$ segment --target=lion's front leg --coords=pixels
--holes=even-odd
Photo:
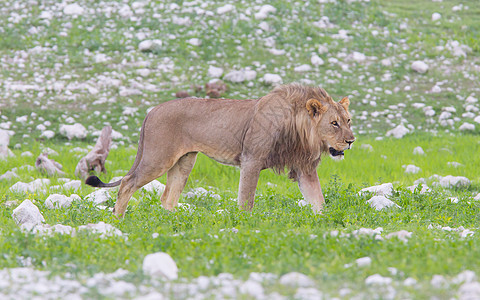
[[[240,179],[238,197],[238,205],[241,210],[251,211],[253,208],[256,189],[261,169],[258,163],[252,161],[250,162],[242,163],[240,173]]]
[[[309,173],[305,173],[301,172],[298,176],[298,182],[299,188],[304,198],[308,203],[312,205],[313,210],[316,212],[321,212],[324,204],[325,203],[324,198],[318,176],[316,169]]]

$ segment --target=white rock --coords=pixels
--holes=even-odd
[[[427,193],[432,191],[431,190],[425,183],[421,183],[422,189],[418,192],[421,194]],[[407,187],[413,194],[417,188],[418,187],[420,183],[418,183],[411,186]]]
[[[360,149],[365,149],[369,151],[370,152],[374,151],[373,150],[373,146],[369,144],[361,144],[360,147]]]
[[[366,58],[365,54],[358,52],[354,51],[352,55],[352,59],[357,62],[363,62],[367,59]]]
[[[161,252],[156,252],[158,253],[149,254],[144,258],[143,263],[143,272],[147,275],[152,276],[150,277],[164,278],[168,280],[176,280],[178,277],[178,269],[176,264],[172,258],[167,253]]]
[[[392,136],[395,138],[399,139],[406,135],[406,134],[410,132],[410,130],[406,128],[403,124],[401,124],[399,125],[393,129],[388,131],[386,134],[387,138],[388,136]]]
[[[9,191],[13,192],[24,193],[33,193],[37,192],[44,191],[46,186],[50,185],[50,180],[48,179],[37,179],[33,181],[28,183],[20,182],[15,183],[14,185],[10,187]]]
[[[480,115],[476,117],[475,117],[473,121],[477,123],[480,123]]]
[[[360,190],[359,194],[366,193],[373,193],[374,195],[383,196],[389,196],[392,194],[393,190],[393,184],[391,183],[384,183],[384,184],[368,187],[361,190]]]
[[[157,39],[153,40],[145,40],[139,43],[138,48],[141,51],[149,51],[158,50],[163,44],[164,43],[160,40]]]
[[[418,146],[413,149],[413,154],[416,155],[424,155],[425,153],[423,149],[421,148],[423,147]]]
[[[439,180],[439,184],[443,187],[466,187],[470,185],[470,181],[468,178],[461,176],[457,176],[447,175]]]
[[[264,83],[274,85],[280,84],[282,83],[282,79],[278,74],[274,74],[268,73],[263,76]]]
[[[480,291],[480,283],[478,282],[468,282],[470,283],[465,283],[460,286],[459,291],[460,297],[457,299],[464,300],[475,300],[479,299]]]
[[[364,257],[360,258],[355,260],[357,261],[355,261],[358,267],[362,267],[369,266],[371,265],[372,259],[369,257]]]
[[[30,200],[26,199],[15,209],[13,211],[12,216],[17,224],[18,225],[34,226],[40,224],[45,221],[37,206],[34,205]]]
[[[302,287],[298,288],[294,296],[294,299],[302,300],[321,299],[323,298],[323,296],[322,292],[321,292],[315,288],[307,288]],[[274,299],[283,299],[279,297],[277,298]]]
[[[440,288],[444,287],[448,284],[447,281],[444,276],[440,275],[433,275],[433,276],[430,282],[431,285],[436,288]]]
[[[70,140],[74,138],[83,139],[86,137],[87,133],[86,129],[83,125],[79,123],[76,123],[72,125],[64,125],[66,124],[60,125],[60,127],[59,132]]]
[[[376,209],[377,210],[382,210],[382,209],[394,206],[394,207],[401,208],[398,205],[384,196],[375,196],[365,202],[369,204],[370,204],[371,207]]]
[[[460,131],[471,131],[475,130],[475,125],[467,122],[464,122],[459,128]]]
[[[215,78],[220,78],[223,74],[224,70],[222,68],[211,66],[209,66],[208,73],[209,76]]]
[[[409,277],[407,278],[403,281],[403,285],[408,286],[413,286],[417,284],[417,280],[413,279],[415,278]]]
[[[431,19],[433,20],[431,21],[436,21],[440,19],[441,18],[441,14],[439,13],[435,13],[437,12],[433,13]]]
[[[97,234],[101,234],[100,236],[103,238],[109,236],[122,236],[122,232],[113,226],[102,221],[96,224],[92,224],[84,225],[78,227],[78,230],[87,230],[93,233]]]
[[[307,72],[312,70],[312,67],[310,65],[304,64],[299,66],[298,66],[294,68],[294,71],[297,72]]]
[[[317,55],[315,54],[314,53],[311,57],[311,61],[312,65],[317,66],[324,65],[324,60]]]
[[[249,295],[250,296],[254,298],[252,299],[259,299],[263,297],[264,297],[264,290],[261,284],[255,281],[251,280],[247,280],[247,281],[243,283],[240,287],[240,292],[243,294]]]
[[[241,71],[231,71],[225,75],[223,79],[226,81],[237,83],[245,81],[245,72]]]
[[[458,162],[447,162],[447,165],[455,168],[463,167],[464,165]]]
[[[427,72],[429,68],[429,67],[425,62],[421,61],[414,61],[411,66],[412,70],[413,70],[417,72],[422,74]]]
[[[410,164],[410,165],[403,166],[405,169],[405,173],[408,174],[415,174],[419,172],[420,172],[421,169],[418,167],[414,165]]]
[[[392,282],[392,278],[388,277],[384,277],[379,274],[375,274],[366,278],[365,283],[365,284],[370,285],[390,285]]]
[[[308,287],[315,286],[315,282],[307,276],[301,273],[295,272],[291,272],[281,276],[279,280],[279,283],[286,286],[295,287]]]
[[[9,180],[14,178],[18,178],[19,177],[15,172],[11,171],[8,171],[6,172],[2,175],[0,175],[0,181],[3,180]]]
[[[229,12],[233,11],[236,8],[231,4],[227,4],[223,6],[217,8],[216,12],[218,13],[216,14],[222,15]]]
[[[165,189],[165,185],[161,183],[161,182],[157,180],[153,180],[153,181],[143,186],[141,189],[144,192],[162,194]]]
[[[202,42],[200,39],[196,38],[192,38],[186,41],[186,42],[191,45],[195,46],[199,46],[203,43]]]
[[[251,81],[255,79],[257,75],[257,72],[253,70],[245,70],[244,75],[245,73],[245,80],[247,81]]]
[[[391,238],[396,237],[400,240],[406,242],[407,242],[410,237],[411,239],[412,233],[413,232],[409,232],[405,230],[401,230],[399,231],[390,233],[385,236],[386,239],[390,239]]]
[[[308,203],[308,202],[302,199],[298,201],[297,204],[298,206],[303,207],[309,204]]]
[[[66,5],[63,10],[63,13],[66,15],[80,15],[84,13],[84,9],[79,5],[75,3],[67,5]]]
[[[277,12],[276,11],[276,8],[271,5],[267,4],[268,5],[263,5],[255,15],[255,19],[264,19],[268,17],[268,14]]]
[[[458,274],[452,281],[455,284],[466,283],[473,282],[476,280],[476,276],[475,272],[469,270],[465,270]]]
[[[96,204],[100,204],[108,201],[111,197],[107,190],[105,189],[98,189],[91,193],[86,196],[85,197],[86,200],[93,202]]]
[[[59,194],[50,194],[45,201],[44,205],[50,209],[59,208],[70,207],[73,200],[73,199],[65,195]]]
[[[49,139],[53,138],[55,136],[55,132],[51,130],[46,130],[41,133],[40,137],[43,137]]]

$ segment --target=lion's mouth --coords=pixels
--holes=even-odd
[[[332,147],[329,148],[329,152],[333,157],[337,156],[344,155],[344,151],[342,150],[343,151],[339,151]]]

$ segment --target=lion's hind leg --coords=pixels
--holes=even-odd
[[[113,212],[117,217],[123,217],[127,207],[129,201],[133,194],[140,188],[150,182],[161,176],[175,164],[171,162],[164,164],[147,163],[142,160],[139,165],[133,173],[124,177],[121,182],[116,203]]]
[[[167,173],[167,181],[165,190],[161,198],[162,205],[165,209],[169,210],[173,210],[176,206],[178,204],[178,200],[187,182],[189,176],[194,166],[198,152],[191,152],[182,156],[175,164]]]

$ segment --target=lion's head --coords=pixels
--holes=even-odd
[[[331,156],[336,159],[343,159],[344,155],[344,151],[351,148],[355,138],[351,129],[351,117],[348,108],[350,103],[348,98],[344,97],[340,102],[336,103],[329,96],[324,102],[317,99],[309,99],[306,104],[306,108],[313,124],[313,129],[321,138]]]
[[[291,170],[290,177],[294,179],[297,171],[310,171],[318,165],[322,153],[328,153],[337,160],[343,158],[345,150],[350,148],[355,139],[350,126],[350,115],[348,111],[349,101],[346,97],[337,103],[333,100],[323,88],[304,86],[297,84],[289,84],[276,87],[271,93],[261,99],[269,110],[263,115],[284,116],[280,118],[276,118],[279,130],[267,162],[267,167],[273,167],[276,171],[282,172],[286,166]]]

